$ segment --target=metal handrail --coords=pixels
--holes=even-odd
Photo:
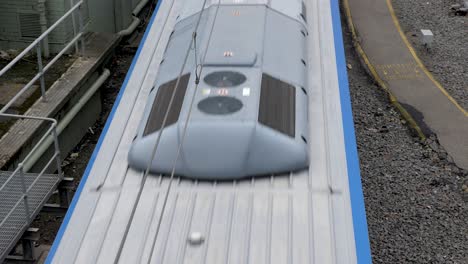
[[[7,214],[1,216],[0,228],[4,228],[5,223],[8,223],[8,219],[17,212],[23,212],[22,208],[17,208],[24,202],[24,221],[21,225],[21,230],[31,222],[31,213],[35,212],[35,207],[30,212],[30,207],[29,194],[50,167],[55,160],[58,172],[57,183],[63,178],[57,128],[57,122],[54,118],[11,114],[7,114],[6,112],[20,96],[33,86],[40,79],[41,99],[46,101],[46,97],[45,74],[71,47],[75,46],[77,54],[79,51],[79,47],[78,43],[81,39],[81,54],[84,55],[84,30],[81,10],[84,0],[80,0],[74,3],[76,0],[70,0],[70,9],[52,25],[47,29],[25,49],[0,71],[0,77],[10,70],[22,59],[29,53],[35,49],[37,53],[37,60],[38,72],[25,86],[21,88],[13,98],[4,106],[0,110],[0,117],[4,117],[23,120],[26,119],[50,123],[50,126],[44,134],[21,161],[0,187],[0,192],[7,192],[12,190],[7,188],[12,186],[12,182],[15,177],[19,177],[22,191],[15,191],[14,197],[19,199],[15,203],[12,208],[4,207]],[[46,65],[43,65],[41,43],[47,36],[70,16],[73,23],[73,38],[68,42],[64,46]],[[31,166],[27,163],[35,163],[35,156],[41,152],[41,146],[52,137],[54,144],[52,157],[47,161],[37,176],[33,179],[31,183],[26,184],[26,174]],[[75,18],[75,13],[79,9],[78,16],[79,28],[77,28]]]
[[[77,9],[83,4],[83,0],[81,0],[78,2],[67,12],[58,20],[43,33],[35,40],[24,50],[14,59],[6,66],[1,70],[0,71],[0,76],[1,76],[5,73],[11,68],[28,53],[48,35],[52,31],[57,27]]]
[[[8,184],[13,177],[15,175],[19,172],[20,168],[20,166],[18,166],[18,168],[13,171],[12,175],[10,175],[10,176],[5,183],[4,182],[0,188],[0,191],[2,191],[6,185],[7,184]],[[39,143],[41,143],[42,144],[52,131],[54,129],[54,125],[52,125],[49,129],[39,141]],[[31,153],[33,153],[36,151],[40,144],[36,144],[35,146],[26,157],[23,161],[22,163],[24,163],[24,161],[28,160],[31,155]],[[0,116],[3,116],[1,113]]]
[[[16,100],[33,85],[36,81],[42,77],[59,58],[81,38],[83,34],[79,33],[76,37],[72,39],[70,43],[66,45],[64,49],[53,58],[40,72],[41,73],[36,74],[16,95],[0,110],[0,113],[5,113],[10,106],[13,105]],[[45,88],[42,83],[41,86],[42,93],[45,94]]]
[[[57,169],[59,179],[63,177],[61,167],[61,162],[59,145],[58,140],[58,135],[56,130],[57,126],[57,120],[50,118],[10,114],[6,114],[0,113],[0,117],[4,117],[20,119],[26,119],[42,121],[51,122],[51,126],[40,140],[36,144],[26,157],[19,163],[17,167],[3,184],[0,188],[0,192],[4,190],[7,185],[19,171],[20,174],[23,192],[22,196],[20,198],[13,207],[3,219],[0,224],[0,228],[7,220],[20,204],[22,199],[25,206],[25,210],[26,220],[30,221],[30,213],[29,208],[28,195],[31,190],[46,171],[50,166],[55,159],[56,163]],[[50,135],[54,138],[54,153],[41,171],[33,182],[27,187],[25,183],[25,178],[24,164]]]
[[[81,44],[82,52],[84,55],[83,30],[82,15],[79,11],[79,21],[80,29],[77,33],[75,22],[74,12],[78,9],[80,9],[84,2],[83,0],[78,1],[77,3],[73,5],[74,0],[71,0],[71,8],[59,19],[50,27],[37,38],[25,49],[0,71],[0,77],[2,76],[20,61],[25,56],[35,48],[36,48],[37,54],[38,73],[0,110],[0,113],[5,113],[9,107],[39,79],[40,79],[41,95],[42,100],[46,100],[46,93],[44,76],[47,70],[69,49],[74,45],[77,46],[80,38],[82,42]],[[72,16],[74,32],[74,37],[44,68],[42,64],[41,40],[43,40],[69,16]]]

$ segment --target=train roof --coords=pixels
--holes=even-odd
[[[150,175],[138,200],[138,193],[141,185],[142,173],[129,168],[127,161],[127,154],[138,130],[148,96],[155,82],[164,52],[174,26],[181,16],[191,16],[191,6],[204,1],[180,0],[160,0],[144,38],[87,169],[47,259],[48,263],[344,263],[371,263],[366,221],[345,65],[339,13],[338,0],[324,1],[308,1],[303,5],[307,14],[308,44],[309,123],[312,128],[309,137],[310,169],[278,175],[234,181],[201,181],[176,178],[172,181],[161,175]],[[281,1],[220,0],[226,4],[263,4],[300,17],[303,3],[299,1]]]

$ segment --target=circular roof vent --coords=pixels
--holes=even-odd
[[[245,82],[246,80],[246,76],[241,73],[237,72],[229,71],[218,71],[209,74],[205,76],[204,81],[208,84],[215,87],[220,87],[224,88],[237,86]]]
[[[234,113],[240,110],[244,106],[240,100],[233,97],[216,96],[214,97],[209,97],[199,102],[198,105],[199,110],[208,114],[217,115],[224,115]]]

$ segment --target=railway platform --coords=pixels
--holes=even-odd
[[[468,112],[458,104],[426,68],[407,39],[400,26],[392,6],[391,0],[374,1],[370,0],[343,0],[344,9],[357,51],[368,70],[377,83],[390,94],[390,98],[400,111],[422,138],[432,134],[436,134],[440,142],[457,165],[468,170]]]

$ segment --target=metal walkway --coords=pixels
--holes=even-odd
[[[139,50],[67,215],[47,259],[47,263],[313,263],[371,263],[365,214],[344,57],[338,0],[305,1],[305,6],[308,18],[308,57],[309,107],[310,141],[310,169],[288,174],[238,181],[224,182],[175,179],[168,194],[169,178],[152,174],[144,186],[141,199],[137,199],[143,173],[130,169],[127,162],[127,155],[141,120],[148,94],[153,86],[168,40],[179,15],[186,16],[185,12],[191,5],[200,6],[203,1],[183,0],[164,0],[159,2]],[[274,9],[276,5],[289,5],[283,0],[222,0],[221,4],[262,4]],[[137,208],[131,220],[133,207]],[[130,225],[127,236],[124,230]],[[291,1],[300,5],[301,0]],[[167,195],[167,206],[163,209]],[[208,2],[216,5],[217,0]]]
[[[12,172],[8,172],[0,171],[0,187],[5,184],[5,188],[0,191],[0,260],[1,263],[7,255],[16,244],[16,243],[29,226],[31,221],[34,219],[56,188],[61,179],[57,174],[44,174],[39,177],[39,174],[28,173],[24,175],[24,184],[20,177],[14,177],[11,181],[6,182]],[[24,186],[31,186],[28,195],[28,209],[26,209],[24,201],[23,190]],[[25,212],[29,211],[29,215]]]
[[[32,148],[28,154],[19,162],[14,171],[10,172],[4,171],[0,173],[0,262],[2,262],[29,226],[41,209],[44,204],[52,194],[63,177],[61,169],[61,161],[57,133],[57,123],[55,119],[21,115],[6,114],[0,113],[0,116],[11,118],[35,120],[51,124],[45,133]],[[27,173],[37,161],[33,156],[42,156],[47,148],[48,141],[52,144],[52,155],[48,160],[39,173],[35,173],[31,174]],[[57,171],[59,174],[46,174],[46,171]],[[55,163],[55,167],[50,166]]]

